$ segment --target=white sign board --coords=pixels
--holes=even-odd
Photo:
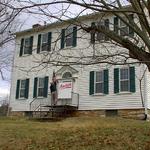
[[[64,80],[63,82],[59,82],[58,85],[58,99],[70,99],[71,97],[72,87],[72,83],[70,80],[69,82],[67,81],[65,82]]]

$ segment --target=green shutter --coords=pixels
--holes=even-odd
[[[44,80],[44,95],[42,96],[47,97],[48,93],[48,76],[46,76]]]
[[[134,36],[134,30],[133,32],[132,28],[129,27],[129,36],[132,37]],[[130,13],[129,18],[134,21],[134,17],[132,13],[131,15]]]
[[[50,32],[48,32],[48,47],[47,51],[51,51],[51,43],[52,33]]]
[[[104,94],[108,94],[109,92],[109,76],[108,69],[106,70],[104,70]]]
[[[135,92],[136,91],[135,86],[135,67],[130,67],[130,92]]]
[[[37,49],[37,53],[40,53],[41,41],[41,34],[39,34],[38,37]]]
[[[119,68],[115,68],[114,71],[114,93],[119,93]]]
[[[34,78],[34,85],[33,94],[33,98],[36,98],[37,96],[37,88],[38,78],[36,78],[38,77]]]
[[[109,30],[109,19],[106,19],[104,22],[106,28]],[[105,35],[105,41],[108,41],[109,39],[109,37]]]
[[[63,49],[65,45],[65,29],[62,29],[61,34],[61,49]]]
[[[114,17],[114,32],[118,34],[118,30],[119,32],[118,28],[119,30],[118,25],[119,20],[118,17]]]
[[[29,79],[26,79],[25,90],[25,98],[28,99],[29,87]]]
[[[19,56],[22,56],[23,54],[24,42],[24,38],[22,38],[21,41],[20,49],[20,53]]]
[[[30,39],[30,47],[29,54],[32,54],[33,44],[33,36],[31,36]]]
[[[92,71],[90,72],[89,85],[89,95],[95,94],[94,93],[94,71]]]
[[[95,42],[95,31],[91,31],[91,43],[94,44]],[[91,26],[93,28],[96,26],[94,21],[93,23],[92,21]]]
[[[19,93],[20,85],[20,80],[17,80],[16,91],[16,99],[20,98],[19,97]]]
[[[77,27],[75,27],[77,26],[73,27],[73,41],[72,46],[75,47],[76,47],[77,43]]]

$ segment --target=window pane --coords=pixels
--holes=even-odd
[[[23,89],[21,88],[25,88],[26,80],[21,80],[21,84],[20,88]]]
[[[46,43],[42,43],[42,49],[41,50],[43,51],[47,51],[48,48],[48,44]]]
[[[96,93],[103,93],[103,83],[96,83],[95,92]]]
[[[44,88],[38,88],[38,96],[43,96],[44,94]]]
[[[42,43],[47,43],[48,39],[48,33],[44,34],[42,34]]]
[[[20,89],[20,98],[26,97],[25,96],[25,89]]]
[[[26,38],[24,44],[24,54],[29,54],[30,46],[30,38]]]
[[[102,82],[103,80],[103,72],[102,71],[100,72],[96,72],[96,82]]]
[[[44,87],[44,78],[39,78],[39,86],[37,87]]]
[[[120,78],[121,80],[128,79],[129,79],[129,69],[127,68],[125,69],[120,69]]]
[[[72,46],[72,40],[74,39],[70,38],[67,38],[66,41],[66,46]]]
[[[121,81],[120,84],[121,84],[120,87],[121,89],[119,90],[124,91],[129,91],[129,81],[128,80],[126,81]]]
[[[71,26],[69,29],[68,27],[65,31],[65,38],[66,46],[72,46],[73,38],[73,28]]]

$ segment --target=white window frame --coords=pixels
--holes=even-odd
[[[30,37],[28,37],[24,39],[23,48],[23,55],[28,55],[30,50]],[[29,45],[24,44],[27,43],[24,41],[29,40]],[[25,48],[29,49],[28,50],[28,53],[25,53]]]
[[[94,94],[102,94],[104,93],[104,71],[102,70],[100,71],[94,71]],[[98,92],[96,93],[96,84],[99,83],[103,84],[103,87],[102,92]],[[103,81],[102,79],[102,81],[98,81],[97,83],[96,78],[96,73],[98,73],[101,72],[102,74]]]
[[[65,29],[65,47],[71,47],[73,43],[73,27],[72,26]],[[71,40],[71,42],[68,46],[67,44],[67,41],[70,40]],[[67,32],[70,31],[69,33]]]
[[[119,75],[119,88],[121,93],[124,92],[130,92],[130,71],[129,67],[125,67],[125,68],[120,68]],[[128,79],[121,79],[121,70],[125,70],[126,68],[128,70]],[[124,81],[128,81],[128,90],[124,91],[121,90],[121,82],[123,82]]]
[[[43,77],[39,77],[37,83],[37,97],[40,97],[38,98],[43,97],[44,97],[44,92],[43,95],[41,97],[39,94],[39,89],[43,88],[43,93],[44,91],[45,82],[45,78]],[[43,87],[40,87],[39,85],[40,79],[43,79],[44,84],[43,82]]]
[[[41,40],[40,51],[42,52],[47,51],[47,49],[45,50],[41,49],[43,48],[43,44],[46,44],[46,49],[48,46],[48,33],[44,33],[42,34],[41,35]],[[43,36],[46,35],[47,37],[47,41],[43,42]]]
[[[20,79],[19,91],[19,99],[24,99],[25,97],[26,84],[26,79],[22,79],[21,81]],[[20,95],[21,91],[20,93],[21,90],[24,90],[24,96],[22,98]],[[25,82],[25,87],[22,88],[21,85],[24,80]]]

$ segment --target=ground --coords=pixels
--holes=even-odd
[[[0,118],[0,150],[127,150],[150,150],[150,122],[117,118],[109,118],[87,117],[76,117],[72,118],[68,118],[61,121],[53,122],[41,122],[33,120],[29,120],[25,118]]]

